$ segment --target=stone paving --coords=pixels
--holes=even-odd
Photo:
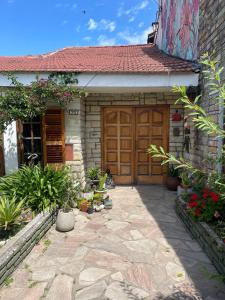
[[[113,202],[113,209],[90,215],[84,214],[75,210],[76,225],[74,230],[68,233],[62,233],[56,232],[53,226],[46,236],[32,251],[12,276],[13,282],[7,287],[2,287],[0,291],[0,299],[8,300],[13,299],[34,300],[38,299],[57,300],[87,300],[92,299],[101,300],[105,299],[114,300],[130,300],[197,299],[216,300],[225,299],[225,287],[213,266],[197,244],[186,231],[183,225],[176,215],[174,209],[174,202],[175,194],[157,186],[140,186],[136,187],[119,187],[110,191]],[[209,279],[216,276],[217,280]]]

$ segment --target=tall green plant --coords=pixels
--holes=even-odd
[[[219,123],[214,121],[214,119],[209,115],[207,113],[200,104],[201,96],[197,96],[193,102],[187,97],[186,87],[175,87],[173,90],[181,95],[179,99],[175,102],[178,104],[183,104],[186,110],[190,111],[189,116],[192,120],[195,127],[207,134],[216,138],[224,139],[225,135],[225,130],[221,127]],[[225,106],[225,83],[221,80],[220,76],[223,68],[217,68],[217,62],[210,60],[209,54],[205,54],[202,58],[201,62],[204,67],[205,65],[204,76],[208,83],[209,89],[212,95],[216,95],[210,100],[216,100],[218,104]],[[216,173],[213,171],[208,175],[208,170],[206,171],[200,168],[193,166],[191,162],[182,157],[177,158],[173,154],[165,152],[165,151],[162,147],[158,147],[155,145],[150,145],[148,152],[149,152],[152,157],[162,158],[162,164],[166,164],[168,163],[176,165],[177,169],[181,168],[187,170],[196,175],[207,175],[211,176]],[[224,161],[225,155],[225,149],[223,146],[222,157],[216,157],[217,162],[219,159]],[[220,184],[224,185],[224,192],[225,190],[225,185],[220,182]]]
[[[47,166],[43,168],[39,165],[34,166],[24,166],[20,169],[14,173],[8,176],[4,177],[0,179],[0,193],[10,197],[14,197],[17,201],[24,200],[25,205],[31,208],[34,212],[39,212],[43,211],[47,209],[54,208],[58,205],[62,205],[62,199],[65,199],[65,195],[67,194],[68,184],[72,184],[72,180],[70,176],[69,169],[65,167],[60,169],[56,170],[50,166]]]
[[[15,197],[11,198],[10,198],[6,196],[2,196],[0,199],[0,228],[4,228],[4,230],[8,230],[10,228],[14,225],[19,224],[19,219],[21,216],[22,211],[24,203],[24,201],[21,201],[17,202]]]

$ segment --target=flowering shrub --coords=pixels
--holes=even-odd
[[[209,222],[215,219],[219,219],[220,217],[220,212],[222,209],[224,205],[224,201],[220,198],[218,194],[211,190],[207,188],[202,189],[198,194],[196,193],[192,194],[188,202],[187,207],[188,210],[192,217],[196,220]]]
[[[47,108],[49,101],[52,101],[61,106],[64,106],[71,101],[79,97],[87,96],[84,90],[77,89],[76,85],[78,82],[74,73],[54,73],[49,75],[48,79],[37,79],[31,83],[29,87],[26,86],[19,82],[12,74],[8,74],[7,78],[10,80],[12,88],[5,89],[1,88],[0,91],[0,132],[3,132],[12,121],[18,120],[25,121],[39,115],[43,114]]]

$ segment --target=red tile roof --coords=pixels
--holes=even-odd
[[[145,45],[112,46],[98,47],[70,47],[42,55],[24,56],[19,56],[15,57],[11,56],[0,57],[0,71],[20,71],[31,72],[35,71],[46,72],[60,71],[77,72],[92,72],[127,73],[152,73],[175,72],[188,72],[193,70],[193,63],[169,56],[160,51],[154,44],[147,44]]]

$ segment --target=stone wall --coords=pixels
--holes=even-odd
[[[48,212],[39,214],[28,224],[19,232],[4,245],[0,250],[0,285],[15,271],[18,266],[23,260],[31,251],[33,248],[55,222],[56,218],[56,213],[57,212],[53,211],[49,213]]]
[[[71,166],[71,170],[75,177],[81,179],[82,182],[84,182],[85,174],[84,165],[85,167],[85,107],[84,100],[78,98],[69,104],[65,112],[65,144],[70,145],[73,150],[73,160],[66,160],[66,164]],[[70,109],[77,110],[79,113],[76,115],[72,115],[68,113]]]
[[[86,167],[89,168],[95,166],[101,166],[101,106],[112,106],[127,105],[132,106],[145,105],[170,104],[170,121],[177,108],[179,112],[183,114],[182,106],[176,105],[174,103],[178,96],[173,93],[167,93],[159,93],[137,94],[91,94],[85,99],[86,115],[86,163]],[[170,131],[169,145],[170,151],[176,154],[181,154],[183,146],[183,121],[179,122],[170,122]],[[174,137],[173,135],[173,127],[180,127],[180,137]]]
[[[219,67],[225,67],[225,1],[217,0],[200,0],[200,14],[199,37],[199,46],[200,56],[207,52],[209,53],[213,60],[219,60]],[[199,165],[208,157],[215,157],[220,149],[222,142],[213,137],[209,137],[201,132],[192,129],[192,158],[195,163]],[[212,116],[215,121],[219,122],[219,107],[216,101],[212,99],[216,94],[209,91],[208,86],[208,82],[202,78],[200,79],[202,94],[202,105],[208,113]],[[215,164],[208,162],[204,162],[205,167],[209,169],[216,168]],[[225,68],[221,75],[223,82],[225,79]]]

